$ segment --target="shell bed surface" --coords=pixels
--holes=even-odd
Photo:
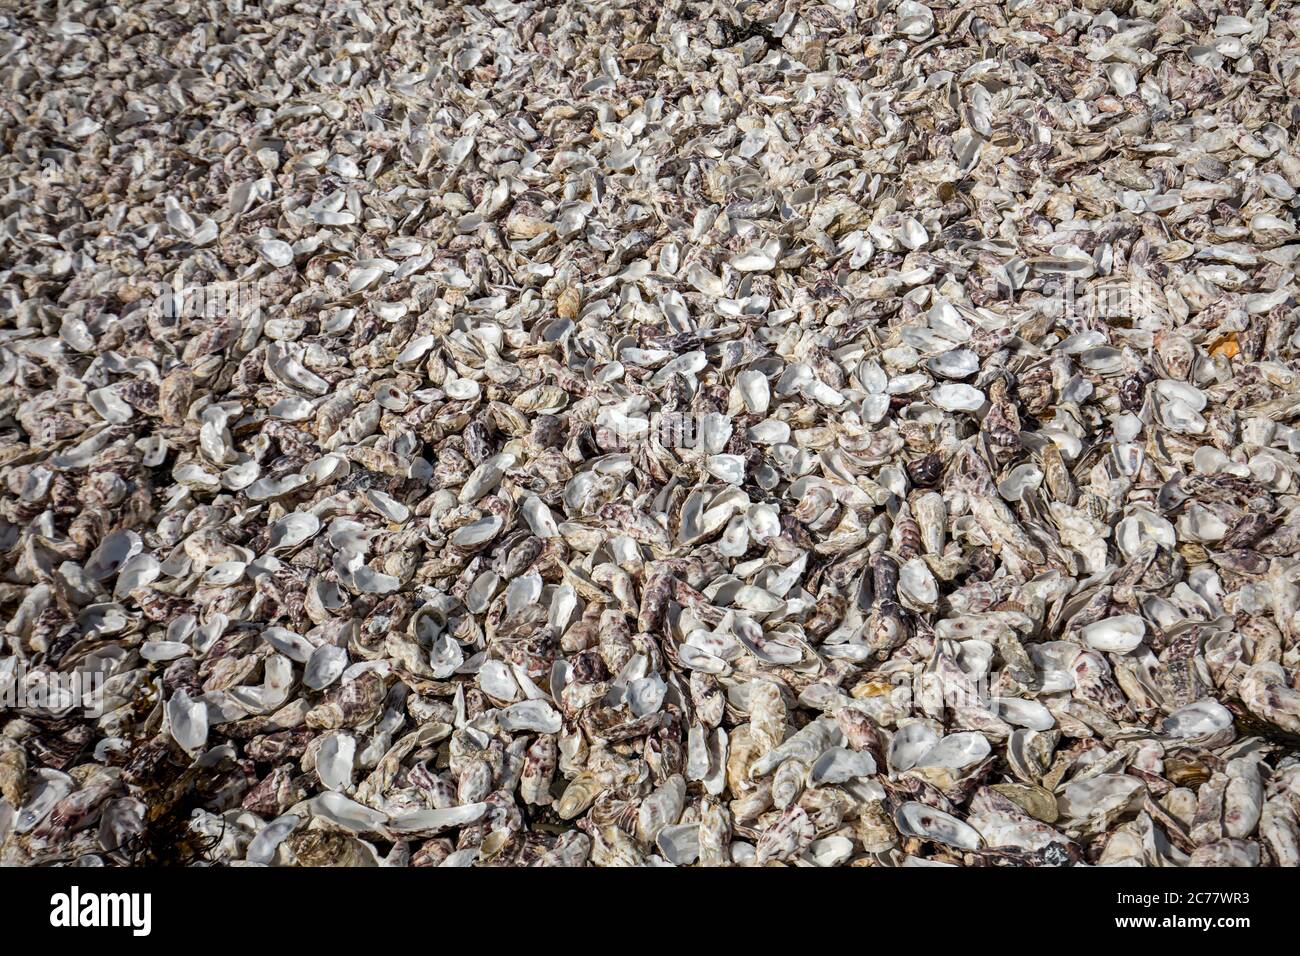
[[[1300,859],[1300,384],[1295,219],[1300,178],[1300,6],[1247,2],[831,0],[294,3],[194,0],[109,4],[0,3],[0,864],[322,866],[1295,866]]]

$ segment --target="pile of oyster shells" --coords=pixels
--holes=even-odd
[[[68,2],[5,6],[0,29],[0,863],[95,865],[1296,865],[1300,858],[1300,374],[1296,299],[1300,6],[1238,2],[852,0],[336,2]]]

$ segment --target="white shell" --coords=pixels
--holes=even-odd
[[[307,540],[318,532],[321,526],[319,518],[309,512],[294,512],[284,516],[272,525],[270,535],[269,548],[273,551],[295,547]]]
[[[952,815],[918,802],[902,803],[894,815],[900,834],[968,850],[975,850],[981,848],[982,840],[977,831]]]
[[[914,721],[900,727],[894,734],[887,752],[887,761],[892,772],[900,773],[913,768],[920,759],[937,744],[940,738],[938,733],[927,724],[919,721]]]
[[[874,774],[877,770],[874,758],[867,752],[857,752],[844,748],[831,748],[823,753],[813,764],[809,779],[814,786],[833,785]]]
[[[1083,628],[1082,637],[1086,644],[1096,650],[1123,654],[1135,649],[1145,637],[1146,626],[1143,620],[1135,615],[1119,615],[1095,622]]]
[[[199,751],[206,743],[209,731],[207,705],[201,700],[192,700],[183,688],[176,691],[165,707],[169,730],[174,740],[185,750],[191,753]]]
[[[340,677],[348,665],[348,655],[345,649],[331,644],[322,644],[313,651],[304,669],[303,678],[304,685],[314,690],[323,690]]]
[[[905,562],[899,570],[898,593],[904,604],[914,609],[921,610],[933,609],[937,603],[939,595],[938,584],[929,568],[922,558],[917,557]]]
[[[356,740],[352,735],[344,733],[332,733],[325,736],[320,746],[316,759],[316,773],[321,782],[328,790],[339,791],[346,791],[351,788],[354,763],[356,752]]]
[[[935,374],[946,378],[959,379],[975,374],[979,369],[979,360],[977,354],[969,349],[962,348],[948,350],[930,358],[925,363],[927,368]]]
[[[529,731],[539,733],[558,733],[562,725],[561,715],[543,700],[530,700],[507,707],[498,714],[497,721],[503,730],[510,732],[517,731]]]
[[[1163,721],[1162,730],[1172,738],[1198,738],[1218,733],[1233,727],[1234,721],[1232,713],[1219,702],[1210,698],[1205,698],[1176,710]]]
[[[281,240],[269,239],[260,242],[257,246],[258,251],[266,261],[276,268],[282,268],[291,264],[294,258],[293,249],[289,244]]]
[[[984,735],[978,732],[962,732],[946,736],[927,751],[915,763],[912,769],[938,768],[942,769],[963,770],[978,763],[990,754],[992,748]]]
[[[971,412],[977,411],[984,405],[986,398],[982,391],[972,386],[958,383],[939,385],[930,391],[929,398],[936,406],[950,412],[962,411]]]
[[[1048,708],[1038,701],[1015,698],[994,698],[990,701],[992,712],[1009,724],[1037,731],[1046,731],[1055,726],[1055,719]]]

